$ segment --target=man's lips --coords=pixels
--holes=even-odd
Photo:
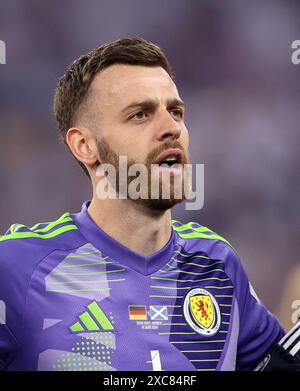
[[[162,152],[158,157],[155,162],[155,164],[160,164],[165,160],[168,158],[173,157],[174,157],[177,159],[177,163],[175,164],[182,164],[183,162],[183,153],[180,149],[176,148],[174,149],[169,149]]]
[[[160,154],[156,160],[155,164],[158,165],[158,172],[165,173],[172,176],[182,176],[183,172],[183,153],[181,149],[177,148],[172,148],[174,149],[168,149],[164,151]],[[170,165],[166,162],[164,161],[167,159],[172,157],[176,158],[176,162]]]

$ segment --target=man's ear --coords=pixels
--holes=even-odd
[[[75,158],[87,166],[91,168],[94,166],[99,164],[99,156],[97,147],[96,138],[95,134],[89,129],[84,127],[72,127],[67,131],[66,138],[66,142],[68,146]]]

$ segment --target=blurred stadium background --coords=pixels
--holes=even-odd
[[[300,281],[288,282],[300,266],[300,219],[299,200],[300,134],[299,129],[300,67],[291,63],[291,42],[300,38],[300,2],[289,0],[267,0],[263,1],[219,0],[93,0],[64,2],[56,0],[0,0],[0,39],[6,42],[7,54],[7,65],[0,65],[0,101],[1,151],[0,156],[1,210],[0,229],[2,234],[14,221],[32,226],[35,222],[54,219],[65,211],[75,212],[80,209],[82,201],[91,196],[89,183],[76,162],[59,142],[52,112],[52,97],[58,78],[73,59],[107,41],[130,36],[141,36],[162,46],[174,69],[180,94],[187,104],[186,120],[190,131],[192,162],[205,164],[205,207],[199,211],[185,211],[183,206],[176,207],[174,217],[183,221],[194,220],[208,226],[231,241],[239,253],[256,292],[267,306],[278,315],[286,327],[290,326],[291,300],[300,299]],[[295,293],[291,293],[290,284],[294,284]]]

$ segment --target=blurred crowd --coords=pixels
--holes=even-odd
[[[292,310],[290,301],[300,299],[300,281],[291,297],[283,305],[281,298],[287,296],[289,272],[300,269],[300,212],[298,204],[300,189],[299,173],[300,161],[299,105],[300,99],[300,67],[291,63],[291,43],[300,37],[300,2],[289,0],[244,1],[230,0],[224,2],[216,0],[153,0],[149,2],[138,0],[103,0],[71,1],[2,0],[0,7],[0,39],[6,41],[7,55],[6,65],[0,65],[0,87],[1,151],[0,155],[1,211],[0,228],[3,233],[14,221],[32,226],[35,222],[53,220],[66,211],[74,212],[79,210],[83,201],[91,196],[89,182],[78,165],[59,140],[52,112],[52,100],[58,77],[62,75],[67,65],[80,55],[107,41],[130,36],[141,36],[158,44],[164,49],[173,67],[180,94],[187,106],[186,122],[190,132],[192,163],[205,163],[205,205],[201,211],[186,211],[183,205],[175,207],[174,217],[183,221],[193,220],[209,227],[227,238],[237,250],[258,295],[269,308],[280,316],[287,328]]]

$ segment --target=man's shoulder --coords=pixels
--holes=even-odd
[[[222,269],[231,279],[234,285],[235,283],[243,281],[246,285],[249,281],[245,278],[246,274],[239,255],[230,242],[222,236],[208,228],[196,222],[183,223],[173,220],[172,223],[173,228],[178,236],[178,240],[177,242],[180,247],[179,253],[185,257],[187,256],[196,259],[192,262],[197,263],[201,258],[201,264],[203,264],[203,259],[207,259],[208,264],[221,261],[218,265],[218,269]]]
[[[75,247],[77,243],[82,241],[82,237],[79,233],[79,229],[74,222],[71,214],[68,212],[62,215],[57,219],[52,221],[37,223],[30,227],[23,224],[16,223],[11,225],[4,235],[0,236],[0,267],[1,265],[1,261],[5,259],[19,258],[23,259],[27,257],[34,258],[40,258],[54,250]]]
[[[173,229],[177,234],[179,238],[181,243],[188,252],[195,252],[200,251],[204,253],[211,258],[238,258],[236,251],[230,242],[222,236],[217,233],[209,228],[200,224],[200,223],[194,221],[185,223],[183,223],[177,220],[172,220],[172,225]]]

